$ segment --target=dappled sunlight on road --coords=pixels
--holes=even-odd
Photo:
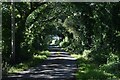
[[[58,46],[52,45],[50,45],[48,49],[49,50],[51,55],[45,60],[37,66],[35,67],[33,67],[29,69],[28,70],[13,74],[7,77],[12,77],[13,79],[13,80],[17,78],[24,79],[22,78],[27,79],[38,79],[43,80],[41,79],[50,80],[50,79],[54,80],[52,79],[57,80],[73,80],[73,79],[75,80],[75,73],[77,69],[76,60],[75,58],[71,57],[69,53],[63,50]]]

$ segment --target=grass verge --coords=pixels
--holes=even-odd
[[[112,72],[116,72],[115,71],[111,72],[110,70],[112,69],[109,69],[108,64],[102,65],[98,65],[93,62],[92,62],[87,58],[85,58],[87,57],[80,54],[72,54],[70,55],[76,58],[77,58],[78,70],[76,74],[78,74],[76,76],[77,80],[120,80],[118,76],[117,76]]]
[[[43,52],[39,51],[38,50],[37,54],[35,54],[34,53],[33,58],[28,61],[21,63],[18,64],[10,67],[8,71],[8,73],[15,73],[23,71],[35,66],[36,66],[44,60],[48,58],[46,57],[50,55],[49,51],[41,51]]]

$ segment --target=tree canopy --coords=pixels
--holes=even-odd
[[[16,63],[22,62],[23,61],[32,57],[36,50],[46,50],[51,41],[50,35],[57,36],[61,37],[58,44],[59,45],[63,47],[67,50],[71,52],[73,52],[77,54],[82,54],[84,50],[91,50],[91,51],[88,56],[90,60],[91,60],[99,64],[105,64],[109,63],[112,59],[110,55],[116,55],[118,56],[117,60],[113,60],[113,61],[117,62],[118,61],[119,63],[120,53],[120,46],[119,48],[120,42],[120,21],[119,23],[120,17],[120,4],[118,3],[78,3],[74,2],[70,3],[66,3],[62,2],[63,3],[46,2],[42,3],[30,2],[16,2],[15,4],[14,2],[15,20],[15,50],[15,57]],[[2,51],[3,57],[3,63],[6,62],[10,64],[11,64],[11,34],[11,17],[12,7],[11,3],[2,3],[2,34],[2,43],[3,53]]]

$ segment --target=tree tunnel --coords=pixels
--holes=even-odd
[[[45,7],[43,9],[42,6],[39,7],[35,10],[27,17],[26,22],[27,23],[25,23],[27,27],[26,26],[26,31],[25,33],[27,38],[28,36],[28,40],[25,41],[28,41],[28,45],[30,41],[34,43],[35,42],[35,44],[37,44],[41,43],[41,47],[43,48],[43,44],[45,46],[49,45],[49,42],[47,45],[46,39],[50,38],[50,35],[56,35],[60,37],[61,38],[60,41],[61,41],[60,45],[62,46],[62,44],[63,44],[67,45],[66,48],[68,45],[69,44],[70,46],[70,42],[69,38],[72,39],[73,39],[74,36],[74,39],[78,40],[79,35],[77,35],[77,31],[74,28],[75,25],[74,24],[75,21],[71,18],[74,16],[69,16],[69,15],[74,13],[72,11],[70,14],[69,9],[67,11],[67,9],[65,10],[66,7],[65,4],[61,4],[61,3],[56,4],[52,3],[53,4],[48,4],[47,7],[45,3],[43,6]],[[36,41],[34,41],[36,38],[38,38],[38,43],[36,43]],[[69,12],[69,14],[65,14],[68,12]],[[40,12],[43,11],[44,11],[44,13]],[[34,37],[37,36],[39,36],[39,39],[38,37]],[[59,11],[58,9],[59,7]],[[32,37],[34,38],[31,38]]]
[[[46,50],[47,46],[50,45],[51,41],[52,39],[53,41],[53,37],[57,36],[60,38],[57,44],[58,45],[63,47],[67,50],[78,54],[83,54],[84,49],[85,50],[91,50],[91,54],[90,55],[93,59],[97,61],[97,57],[102,56],[101,58],[108,58],[109,54],[114,53],[118,54],[120,49],[119,45],[119,41],[120,35],[119,37],[120,32],[119,27],[119,7],[118,9],[119,4],[105,3],[54,3],[50,2],[46,3],[37,3],[33,2],[27,3],[22,2],[20,3],[16,3],[14,4],[15,8],[15,41],[15,45],[16,59],[21,59],[21,55],[25,59],[29,57],[29,55],[32,56],[35,50]],[[11,31],[10,26],[5,23],[3,23],[3,34],[3,51],[4,55],[3,59],[9,62],[9,57],[8,59],[4,56],[11,56],[10,52],[11,48],[10,46],[11,36],[9,35]],[[6,22],[10,22],[11,7],[10,3],[3,3],[3,17],[6,17],[1,21]]]

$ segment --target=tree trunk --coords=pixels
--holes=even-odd
[[[14,64],[15,62],[15,10],[14,12],[15,8],[14,10],[15,6],[14,8],[14,2],[11,2],[11,50],[12,48],[11,53],[11,63]]]

